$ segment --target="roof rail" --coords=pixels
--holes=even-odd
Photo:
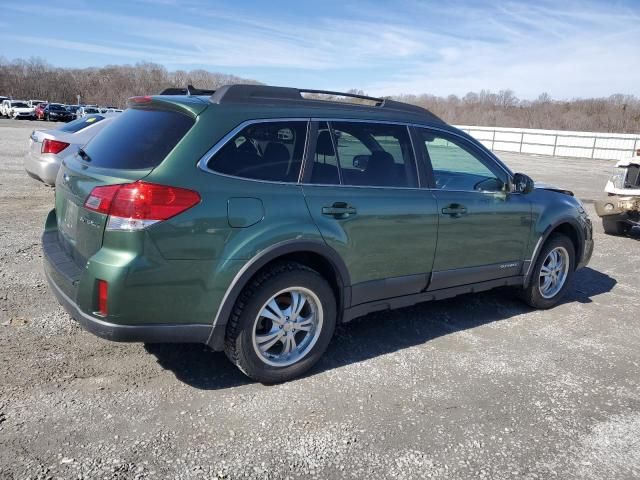
[[[187,85],[187,88],[173,87],[169,87],[162,91],[159,95],[188,95],[186,96],[195,95],[213,95],[216,90],[200,89],[195,88],[193,85]]]
[[[349,93],[309,89],[302,89],[261,85],[241,84],[220,86],[210,98],[211,102],[217,104],[240,103],[257,103],[267,101],[292,104],[297,103],[302,105],[311,103],[328,102],[325,100],[302,97],[302,93],[322,94],[356,98],[373,101],[374,105],[347,104],[351,106],[359,106],[367,108],[381,108],[430,116],[435,119],[440,120],[436,115],[421,107],[388,99]]]

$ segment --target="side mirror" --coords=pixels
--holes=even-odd
[[[527,194],[534,190],[534,181],[528,176],[524,174],[520,173],[516,173],[513,177],[512,182],[512,187],[511,192],[518,193]]]
[[[361,170],[365,170],[367,166],[370,156],[371,155],[357,155],[353,157],[353,159],[352,163],[354,167]]]

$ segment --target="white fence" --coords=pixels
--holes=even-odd
[[[456,126],[481,142],[490,150],[554,156],[621,160],[632,156],[640,147],[640,135],[547,130],[473,126]]]

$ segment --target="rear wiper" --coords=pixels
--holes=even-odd
[[[91,162],[91,157],[82,149],[84,148],[79,148],[78,153],[86,162]]]

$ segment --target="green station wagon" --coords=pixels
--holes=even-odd
[[[548,308],[558,304],[570,284],[574,271],[589,262],[593,247],[591,223],[581,203],[568,191],[535,184],[527,175],[515,174],[482,144],[421,108],[389,100],[341,94],[343,99],[355,98],[353,102],[321,100],[321,91],[234,84],[212,92],[172,89],[158,96],[132,97],[126,110],[73,157],[65,159],[56,178],[55,208],[47,217],[43,241],[46,275],[59,301],[83,327],[101,337],[117,341],[166,342],[199,342],[224,352],[249,377],[267,383],[286,381],[308,370],[326,350],[337,324],[378,311],[504,286],[512,286],[531,307]]]

